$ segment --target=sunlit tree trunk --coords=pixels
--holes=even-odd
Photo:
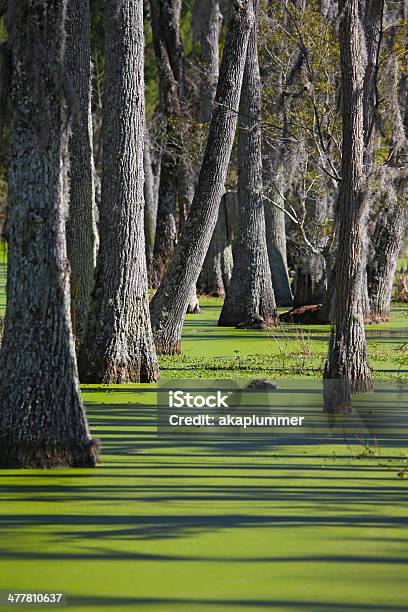
[[[145,200],[144,215],[145,244],[147,271],[151,270],[153,259],[155,235],[157,215],[157,199],[155,191],[155,179],[153,171],[150,138],[147,128],[145,128],[144,154],[143,158],[144,170],[144,202]]]
[[[89,0],[68,0],[67,23],[66,64],[74,98],[72,112],[72,130],[69,141],[70,173],[70,188],[69,215],[67,223],[67,247],[71,270],[71,312],[74,335],[79,342],[84,330],[92,290],[96,257],[97,234],[95,208],[95,196],[92,123],[91,108],[91,63],[90,40],[90,19]]]
[[[68,211],[67,169],[68,165],[68,126],[67,105],[72,106],[74,99],[65,99],[63,92],[68,90],[64,65],[66,1],[21,0],[9,4],[7,23],[13,59],[12,94],[11,143],[9,174],[8,267],[6,317],[0,356],[0,467],[45,468],[94,466],[97,458],[96,447],[90,435],[80,395],[70,315],[69,267],[66,246],[66,219]]]
[[[338,242],[336,265],[335,295],[332,330],[328,356],[324,373],[325,383],[325,406],[328,411],[349,410],[351,406],[351,394],[353,390],[368,390],[371,384],[371,374],[368,360],[362,308],[363,275],[367,209],[368,205],[364,167],[363,87],[366,63],[364,33],[359,15],[359,0],[340,0],[339,6],[340,16],[340,26],[339,33],[341,54],[342,117],[343,121],[342,176],[337,206]]]
[[[184,52],[180,37],[179,28],[181,0],[150,0],[151,16],[154,46],[159,77],[160,110],[159,108],[160,138],[162,149],[157,217],[153,259],[150,280],[151,286],[158,287],[172,257],[177,240],[178,191],[180,162],[180,151],[182,143],[180,135],[182,110],[181,106],[184,95]]]
[[[389,320],[394,277],[399,253],[407,234],[408,224],[408,212],[407,203],[396,197],[388,205],[387,209],[379,214],[371,241],[371,249],[367,267],[367,284],[369,300],[369,313],[371,321],[380,322]],[[407,195],[405,190],[402,195]]]
[[[275,324],[277,320],[276,307],[267,250],[262,181],[261,99],[257,44],[257,27],[255,23],[249,40],[239,110],[238,157],[239,234],[233,246],[234,264],[231,280],[227,291],[218,324],[224,326],[251,323],[254,317],[260,318],[259,322],[266,326]]]
[[[100,213],[100,244],[92,303],[84,337],[79,353],[80,381],[91,383],[149,382],[158,379],[158,368],[151,330],[147,293],[147,280],[143,224],[144,208],[143,188],[144,184],[143,162],[144,140],[144,50],[143,5],[139,0],[115,0],[105,5],[105,81],[103,122],[102,187]]]
[[[206,150],[200,172],[193,202],[172,262],[164,279],[151,304],[152,322],[157,350],[162,353],[171,354],[180,352],[182,323],[193,284],[197,281],[211,238],[217,218],[218,209],[223,192],[235,133],[242,80],[249,35],[254,21],[253,0],[232,0],[228,35],[225,43],[213,115]]]
[[[200,78],[199,120],[203,122],[210,122],[213,110],[213,105],[216,93],[219,71],[219,38],[222,20],[218,0],[196,0],[196,4],[202,5],[200,16],[202,22],[200,36],[200,54],[199,58]]]

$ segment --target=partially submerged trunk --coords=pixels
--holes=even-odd
[[[106,51],[103,131],[103,172],[100,217],[100,242],[94,291],[84,339],[80,347],[79,360],[81,381],[91,383],[151,382],[158,379],[158,368],[151,330],[147,294],[147,281],[143,224],[144,207],[143,192],[144,109],[143,53],[144,45],[142,3],[131,0],[117,0],[105,6],[106,32]]]
[[[13,57],[11,143],[9,175],[8,266],[6,318],[0,356],[0,467],[36,468],[93,467],[97,459],[96,447],[90,435],[80,395],[70,314],[69,266],[67,257],[65,227],[68,210],[67,177],[68,158],[67,101],[63,97],[65,73],[63,67],[64,35],[66,2],[34,2],[22,0],[8,5],[8,28]]]
[[[96,212],[95,195],[92,122],[91,107],[91,62],[90,39],[90,13],[88,0],[68,0],[67,11],[66,67],[69,75],[73,99],[72,110],[72,130],[69,141],[70,175],[69,214],[67,222],[67,244],[68,256],[71,268],[71,313],[74,336],[79,344],[85,326],[93,283],[97,244]]]
[[[337,206],[338,240],[333,324],[327,361],[325,367],[325,407],[327,411],[349,411],[351,407],[351,393],[356,390],[363,391],[371,388],[371,375],[368,359],[365,335],[362,304],[364,253],[364,243],[366,236],[366,219],[368,206],[364,168],[363,90],[361,86],[364,80],[366,59],[365,54],[364,34],[359,16],[358,0],[340,0],[339,6],[340,16],[340,28],[339,32],[341,53],[342,75],[342,107],[343,127],[342,178]]]
[[[255,318],[266,326],[277,324],[277,316],[267,249],[262,182],[261,98],[260,91],[260,80],[257,47],[257,25],[254,24],[249,40],[239,110],[238,159],[239,232],[233,248],[234,264],[232,275],[218,322],[219,326],[226,326],[251,323]]]
[[[171,354],[180,353],[183,317],[185,313],[191,290],[200,273],[216,222],[218,210],[225,183],[235,132],[241,87],[249,35],[254,21],[253,0],[232,0],[228,34],[224,48],[216,99],[207,145],[192,206],[169,269],[151,303],[152,322],[157,350],[162,353]]]

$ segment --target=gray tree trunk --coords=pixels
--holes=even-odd
[[[6,316],[0,358],[0,467],[45,468],[94,466],[97,458],[96,447],[90,435],[80,396],[70,315],[69,263],[67,258],[65,225],[68,209],[67,185],[68,145],[67,101],[62,94],[67,83],[64,69],[65,27],[66,2],[22,0],[9,3],[7,19],[13,62],[11,144],[9,174],[8,268]]]
[[[211,122],[219,72],[219,38],[222,20],[218,0],[196,0],[194,7],[195,19],[191,20],[195,25],[195,39],[200,45],[200,55],[199,60],[201,72],[200,77],[200,97],[198,119],[203,122]],[[227,198],[229,197],[226,193],[222,200],[216,225],[197,285],[199,292],[224,297],[231,276],[233,264],[231,242],[228,230],[227,215]]]
[[[150,0],[151,18],[155,53],[159,76],[161,139],[162,149],[156,230],[152,270],[149,281],[151,286],[155,287],[159,286],[173,254],[177,239],[178,184],[180,173],[180,152],[182,145],[180,134],[181,108],[181,102],[184,96],[184,53],[179,31],[179,22],[181,6],[180,0]]]
[[[239,216],[239,205],[237,192],[228,192],[223,195],[220,206],[217,221],[210,244],[197,285],[199,292],[208,295],[212,295],[220,297],[224,297],[230,282],[233,266],[233,259],[232,246],[238,232]]]
[[[74,99],[72,130],[69,141],[70,171],[70,190],[69,213],[67,224],[67,248],[71,269],[71,313],[74,335],[78,344],[84,331],[93,285],[97,239],[93,149],[92,119],[91,110],[91,62],[90,39],[90,17],[89,0],[68,0],[67,21],[66,62]]]
[[[292,285],[293,294],[294,296],[293,301],[295,309],[304,305],[319,304],[323,304],[327,296],[327,275],[326,260],[323,254],[327,250],[328,244],[328,239],[326,232],[322,231],[330,217],[329,202],[329,196],[321,195],[316,201],[307,198],[305,203],[306,215],[306,221],[305,226],[310,233],[310,238],[315,248],[315,253],[308,249],[303,249],[297,258],[298,262],[294,279]]]
[[[232,0],[229,27],[222,60],[214,110],[206,149],[193,202],[172,262],[162,284],[151,302],[152,323],[157,350],[162,353],[171,354],[180,353],[183,318],[192,286],[198,279],[217,219],[218,210],[225,183],[234,137],[249,34],[254,21],[253,0]]]
[[[222,21],[218,0],[196,0],[196,4],[202,5],[202,10],[201,17],[202,21],[200,41],[200,55],[199,59],[201,72],[200,93],[199,120],[203,122],[210,122],[212,117],[213,107],[217,86],[219,71],[219,38]]]
[[[387,169],[392,168],[391,174],[380,195],[380,210],[377,214],[373,232],[370,238],[367,265],[367,286],[369,298],[368,319],[375,322],[387,321],[389,317],[394,277],[398,256],[406,236],[407,220],[406,158],[408,147],[408,122],[404,122],[404,111],[407,106],[404,88],[406,84],[406,78],[401,73],[399,60],[395,53],[395,44],[397,28],[389,28],[387,35],[387,45],[388,65],[386,86],[388,95],[389,115],[391,120],[390,139],[390,148],[392,155],[387,165]]]
[[[150,137],[147,128],[145,128],[144,153],[143,159],[144,169],[144,203],[145,201],[144,214],[145,246],[147,270],[150,272],[153,260],[155,233],[156,229],[157,211],[157,200],[155,192],[155,178],[153,172]]]
[[[379,215],[371,242],[371,250],[367,267],[367,281],[370,309],[370,321],[381,322],[389,320],[393,283],[398,257],[406,237],[408,214],[406,202],[396,198],[389,202],[387,209]]]
[[[218,325],[223,326],[252,323],[255,317],[260,318],[265,326],[277,324],[277,315],[267,251],[262,180],[261,96],[261,90],[257,46],[257,26],[255,22],[249,39],[239,111],[238,154],[238,192],[240,209],[239,214],[239,232],[233,248],[234,264],[231,280],[227,290]]]
[[[382,24],[384,4],[384,0],[368,0],[360,4],[360,11],[365,37],[366,61],[364,83],[363,110],[364,138],[364,163],[368,178],[375,165],[374,139],[377,131],[378,77],[378,71],[380,47],[382,36]],[[370,312],[370,301],[368,287],[368,275],[366,269],[363,275],[363,282],[362,303],[364,320],[371,322],[373,319]],[[369,255],[368,251],[369,239],[365,242],[366,247],[363,256],[365,260],[365,267],[367,268]]]
[[[292,306],[293,300],[288,271],[285,212],[272,204],[269,200],[276,200],[281,207],[285,208],[286,174],[286,166],[288,162],[288,145],[290,139],[287,133],[288,125],[286,103],[286,99],[283,93],[286,89],[287,84],[282,76],[281,92],[276,102],[276,110],[284,127],[278,146],[273,148],[267,140],[264,142],[263,163],[264,174],[263,179],[263,188],[266,196],[264,208],[268,254],[276,303],[281,306]],[[261,68],[262,75],[266,78],[272,67],[270,61],[265,61]],[[288,79],[292,79],[299,69],[300,64],[296,59],[296,64],[290,71]],[[270,15],[273,19],[272,2],[269,8]]]
[[[374,162],[373,155],[373,138],[375,131],[378,98],[377,91],[377,78],[379,58],[379,52],[382,34],[382,18],[383,14],[384,0],[366,0],[364,4],[363,19],[363,23],[366,45],[366,64],[364,82],[364,112],[363,119],[364,123],[365,165],[372,166]]]
[[[105,5],[105,63],[105,84],[103,112],[103,166],[100,217],[100,242],[94,291],[84,339],[80,347],[79,356],[80,377],[83,382],[96,383],[150,382],[158,379],[158,369],[151,330],[147,297],[147,281],[143,224],[144,206],[143,189],[144,113],[144,80],[143,69],[144,43],[142,2],[131,0],[115,0]]]
[[[365,335],[362,304],[364,253],[364,243],[366,236],[366,220],[368,203],[363,159],[364,153],[363,88],[366,61],[364,35],[359,15],[359,0],[339,0],[340,20],[339,39],[340,37],[343,134],[342,163],[342,178],[337,206],[338,238],[333,325],[330,341],[328,358],[325,367],[325,406],[328,411],[347,411],[351,409],[351,394],[353,390],[366,390],[370,388],[371,374],[368,359]]]
[[[267,201],[264,206],[267,244],[269,263],[275,295],[276,304],[282,306],[291,306],[293,302],[292,293],[289,280],[287,256],[285,216],[285,212]],[[284,191],[284,182],[279,180],[279,174],[285,170],[281,167],[277,171],[275,176],[277,184],[281,186],[282,192]],[[266,162],[270,166],[268,176],[275,175],[272,162],[269,158],[270,152],[266,157]],[[279,204],[284,208],[284,200],[280,201],[277,196]]]
[[[222,20],[218,0],[196,0],[193,10],[192,24],[194,40],[201,46],[198,60],[199,70],[199,97],[197,117],[199,122],[209,123],[211,120],[219,73],[219,38]],[[187,309],[187,313],[200,313],[200,309],[197,297],[197,287],[194,285]],[[181,173],[185,180],[192,188],[195,184],[197,171],[190,169],[193,171]],[[189,209],[193,198],[194,190],[190,193],[186,193],[184,199]],[[213,266],[209,265],[206,270],[208,275]],[[187,218],[188,210],[186,210],[183,219]],[[216,279],[212,278],[212,284],[216,284]]]

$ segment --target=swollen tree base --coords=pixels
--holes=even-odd
[[[7,305],[0,355],[0,467],[37,468],[93,467],[97,459],[97,447],[90,434],[80,395],[70,314],[69,267],[67,257],[65,227],[68,208],[67,194],[68,140],[66,102],[60,81],[65,73],[61,64],[64,46],[65,2],[43,3],[41,11],[37,2],[9,3],[7,19],[13,58],[11,143],[8,182],[8,238]],[[33,57],[42,59],[33,63]]]
[[[326,412],[345,413],[352,412],[352,394],[367,392],[372,389],[371,371],[368,361],[364,325],[356,321],[350,323],[342,332],[334,327],[331,334],[329,348],[329,353],[324,372],[324,404]]]
[[[79,348],[78,361],[81,382],[92,383],[155,382],[159,374],[150,321],[147,291],[147,277],[144,234],[143,161],[145,133],[144,83],[143,50],[144,46],[143,25],[143,3],[126,0],[106,4],[105,12],[106,28],[105,47],[106,55],[102,134],[103,146],[103,165],[100,213],[100,240],[95,281],[86,328]]]
[[[86,440],[81,444],[74,440],[68,440],[63,444],[50,444],[36,445],[34,449],[30,443],[22,444],[16,444],[16,441],[3,445],[0,451],[0,464],[1,468],[36,469],[83,468],[94,467],[98,460],[98,444],[93,440]]]
[[[261,96],[261,86],[258,61],[257,44],[257,26],[255,22],[252,29],[248,44],[239,111],[238,158],[239,233],[233,248],[234,265],[218,324],[220,326],[240,325],[250,328],[264,328],[277,324],[278,320],[267,249],[262,180]]]
[[[81,345],[78,357],[78,363],[81,382],[87,384],[119,384],[129,382],[156,382],[159,378],[159,370],[151,337],[150,325],[147,326],[145,337],[142,329],[134,331],[134,337],[129,339],[129,335],[113,347],[109,345],[110,338],[101,338],[97,341],[97,345],[105,348],[101,353],[89,350],[88,345]],[[97,330],[94,325],[87,335],[88,342],[92,343],[92,338],[96,338]]]

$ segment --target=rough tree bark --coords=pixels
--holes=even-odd
[[[261,87],[258,60],[257,43],[257,26],[255,22],[249,40],[239,110],[238,161],[239,233],[233,247],[234,263],[231,279],[217,325],[224,326],[236,325],[241,323],[252,325],[255,317],[262,325],[269,326],[277,323],[277,314],[267,250],[262,181],[261,97]]]
[[[396,197],[390,201],[386,210],[381,212],[377,220],[376,225],[371,241],[367,269],[367,283],[368,289],[370,321],[375,322],[383,322],[389,320],[393,283],[398,258],[407,231],[408,211],[406,202]]]
[[[151,303],[152,322],[157,351],[168,354],[179,353],[181,348],[181,335],[183,319],[192,286],[197,280],[208,248],[217,218],[218,209],[223,191],[235,133],[242,80],[249,35],[254,21],[253,0],[232,0],[228,34],[225,43],[213,115],[206,149],[192,206],[169,269]]]
[[[364,92],[363,101],[364,113],[363,117],[364,127],[365,158],[364,161],[367,166],[372,166],[374,162],[373,155],[373,139],[375,131],[378,97],[377,86],[377,82],[379,59],[379,53],[382,35],[382,22],[384,6],[384,0],[366,0],[364,4],[363,18],[362,18],[366,44],[366,63],[364,81]]]
[[[84,331],[93,283],[96,254],[97,239],[93,149],[92,119],[91,110],[91,61],[90,38],[90,17],[89,0],[68,0],[67,22],[66,65],[70,80],[74,102],[72,126],[72,130],[69,141],[70,173],[70,190],[69,213],[67,224],[67,248],[71,269],[71,313],[74,335],[78,343]]]
[[[268,140],[264,139],[263,166],[264,173],[263,180],[263,188],[266,195],[264,208],[268,254],[276,303],[281,306],[292,306],[293,300],[288,271],[285,214],[284,210],[272,205],[270,199],[277,200],[281,207],[285,208],[286,174],[287,158],[290,153],[288,146],[290,139],[287,133],[288,129],[287,111],[286,107],[287,101],[284,92],[299,69],[300,63],[296,59],[296,64],[290,71],[288,77],[284,80],[282,74],[281,93],[276,102],[276,111],[280,118],[283,128],[278,147],[272,147]],[[270,61],[266,60],[260,69],[264,79],[271,71],[272,66]],[[274,9],[271,2],[269,9],[272,19]]]
[[[200,16],[202,21],[201,25],[200,46],[200,55],[199,60],[201,72],[200,91],[199,120],[203,122],[210,122],[211,120],[219,73],[219,38],[222,21],[218,0],[196,0],[196,4],[202,5]]]
[[[196,43],[200,44],[200,51],[198,61],[199,71],[199,98],[196,113],[196,119],[203,123],[209,123],[211,120],[219,73],[219,37],[222,20],[218,0],[196,0],[193,10],[192,22],[193,34]],[[194,285],[187,309],[187,313],[199,313],[200,309],[197,297],[197,289]],[[196,184],[196,171],[192,172],[184,172],[183,174],[192,187]],[[207,275],[215,266],[215,262],[211,262],[207,267]],[[187,193],[184,199],[189,208],[192,202]],[[211,258],[212,248],[207,254],[207,258]],[[217,283],[215,277],[211,284]],[[189,211],[185,210],[185,219]]]
[[[147,296],[147,281],[143,224],[144,207],[143,194],[144,94],[143,55],[144,51],[143,2],[132,0],[115,0],[105,5],[105,83],[102,131],[103,146],[102,163],[103,167],[100,215],[100,245],[91,307],[84,338],[79,351],[80,378],[83,382],[96,383],[147,382],[157,380],[158,369],[151,330]]]
[[[337,205],[338,241],[336,271],[334,317],[327,360],[324,373],[325,383],[325,407],[327,411],[347,411],[351,409],[351,393],[356,390],[364,391],[371,387],[371,375],[368,359],[365,335],[362,304],[365,229],[368,203],[367,194],[367,178],[364,172],[364,148],[363,89],[366,61],[364,34],[359,15],[359,0],[339,0],[340,22],[339,32],[341,55],[342,116],[343,124],[342,177]]]
[[[184,53],[179,32],[179,22],[181,6],[180,0],[150,0],[151,16],[154,46],[159,76],[161,139],[162,151],[156,229],[152,270],[149,281],[151,286],[158,288],[172,256],[177,240],[177,221],[179,160],[181,143],[180,138],[181,104],[184,94]]]
[[[401,75],[400,62],[395,53],[395,40],[397,28],[388,28],[387,41],[388,64],[387,69],[387,100],[388,108],[383,112],[388,113],[391,154],[387,164],[387,171],[392,171],[379,195],[379,203],[380,209],[377,213],[372,234],[369,240],[367,266],[367,285],[369,300],[369,306],[367,310],[367,317],[370,322],[381,322],[389,319],[393,282],[398,256],[406,236],[408,211],[406,203],[407,192],[406,185],[406,157],[408,149],[408,122],[404,122],[404,113],[407,99],[404,90],[406,83],[406,77]]]
[[[377,131],[378,77],[379,54],[382,36],[382,24],[384,5],[384,0],[368,0],[360,4],[360,13],[365,36],[366,50],[366,61],[364,83],[363,108],[364,142],[364,163],[367,177],[370,175],[375,165],[375,158],[374,139]],[[371,322],[372,318],[370,312],[370,302],[367,283],[368,277],[367,271],[363,276],[363,289],[362,296],[364,320]],[[363,255],[367,267],[369,254],[368,250],[369,240],[367,240],[365,251]]]
[[[89,432],[80,396],[70,315],[69,265],[67,260],[65,227],[68,210],[67,184],[68,150],[68,132],[67,101],[62,93],[68,89],[64,67],[66,2],[22,0],[9,4],[7,17],[9,37],[13,57],[11,142],[9,179],[8,258],[7,302],[4,332],[0,356],[0,467],[43,468],[95,466],[97,451]]]
[[[143,159],[144,171],[144,199],[145,203],[144,212],[144,224],[145,242],[146,262],[148,273],[151,269],[153,259],[157,214],[157,200],[155,190],[155,179],[152,166],[150,137],[147,128],[145,128],[144,153]]]
[[[269,264],[271,271],[276,303],[281,306],[291,306],[293,302],[292,293],[289,280],[287,257],[286,232],[285,219],[285,212],[270,203],[266,201],[264,206],[265,214],[265,221]],[[284,171],[284,158],[278,164],[278,169],[274,164],[272,158],[272,153],[267,149],[265,161],[268,167],[267,173],[268,177],[274,176],[280,194],[284,192],[284,181],[279,178]],[[280,203],[284,208],[284,199]]]

